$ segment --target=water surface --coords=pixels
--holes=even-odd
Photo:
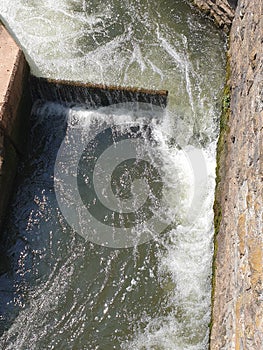
[[[224,78],[224,39],[214,26],[195,12],[183,1],[54,1],[38,2],[2,0],[0,6],[1,17],[24,48],[34,73],[46,77],[169,90],[168,108],[159,115],[155,113],[134,115],[129,105],[123,109],[109,110],[88,110],[77,108],[67,108],[55,103],[36,103],[32,111],[29,154],[20,166],[17,189],[6,225],[3,244],[8,250],[10,269],[1,276],[1,327],[4,332],[0,340],[1,348],[14,349],[202,349],[207,348],[210,316],[211,266],[213,230],[213,206],[215,166],[215,148],[218,131],[221,91]],[[122,124],[121,118],[142,129],[146,126],[152,135],[139,135],[153,150],[157,158],[152,158],[153,165],[161,175],[165,205],[158,207],[157,214],[164,217],[169,224],[167,229],[150,241],[124,249],[106,247],[87,240],[69,225],[58,204],[54,187],[57,175],[54,171],[59,148],[72,134],[73,127],[80,124],[82,136],[88,135],[94,122],[98,128],[105,126],[113,132],[115,127]],[[196,179],[190,154],[203,154],[198,158],[206,168],[206,177]],[[76,148],[73,141],[71,150],[73,159]],[[198,200],[192,201],[197,190]]]

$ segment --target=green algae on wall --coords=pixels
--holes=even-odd
[[[211,294],[212,306],[212,315],[213,311],[214,301],[215,284],[216,258],[218,250],[217,237],[222,217],[221,198],[221,187],[222,175],[225,171],[225,167],[223,161],[227,152],[227,136],[229,133],[230,102],[231,95],[230,82],[230,60],[227,52],[226,71],[226,79],[223,96],[222,103],[222,111],[220,119],[220,127],[219,136],[217,144],[216,169],[216,178],[215,199],[213,208],[214,210],[214,251],[212,265],[212,290]],[[213,324],[213,320],[211,317],[210,326],[210,334]]]

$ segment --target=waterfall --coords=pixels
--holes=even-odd
[[[167,99],[168,91],[162,90],[156,91],[136,88],[108,86],[96,84],[87,84],[70,81],[60,81],[32,76],[30,78],[30,84],[33,101],[39,100],[46,101],[51,101],[70,106],[81,105],[86,108],[105,106],[125,102],[133,102],[131,101],[143,102],[164,107],[167,105]]]

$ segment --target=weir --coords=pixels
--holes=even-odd
[[[151,90],[136,88],[116,86],[109,86],[97,84],[78,82],[57,80],[37,77],[31,75],[30,80],[30,87],[33,101],[40,100],[45,101],[56,102],[68,106],[81,105],[87,108],[93,107],[94,108],[118,103],[129,102],[135,102],[133,101],[148,103],[165,108],[167,104],[168,91],[162,90]]]
[[[25,51],[33,73],[47,78],[30,77],[35,102],[31,115],[29,153],[21,164],[17,179],[16,193],[6,221],[3,245],[10,261],[7,273],[1,275],[1,333],[0,345],[6,349],[71,348],[112,349],[204,349],[208,347],[210,313],[212,241],[213,235],[213,193],[215,182],[215,154],[224,72],[224,39],[213,25],[197,15],[184,1],[168,1],[165,8],[157,1],[126,2],[112,1],[107,6],[101,1],[95,9],[86,1],[74,5],[70,2],[48,3],[38,6],[26,4],[16,1],[13,13],[4,1],[0,6],[0,11],[6,23],[12,28]],[[56,28],[46,25],[55,18]],[[138,91],[126,86],[142,86]],[[38,42],[40,35],[47,37]],[[70,80],[83,81],[71,84]]]

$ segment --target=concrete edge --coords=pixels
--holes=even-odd
[[[0,74],[1,78],[0,82],[1,86],[0,89],[1,93],[0,98],[0,233],[3,226],[4,219],[9,201],[11,196],[19,158],[23,153],[23,149],[26,143],[27,123],[31,107],[31,102],[28,83],[29,74],[30,70],[24,55],[4,26],[0,23]]]

